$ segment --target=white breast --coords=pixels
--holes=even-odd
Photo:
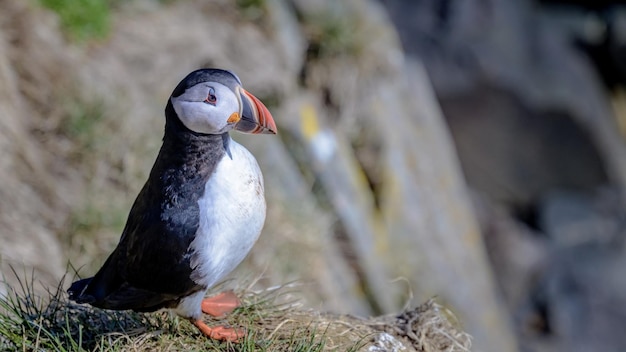
[[[260,234],[265,220],[266,212],[263,179],[260,169],[255,159],[249,151],[231,139],[230,144],[230,155],[225,155],[218,165],[205,187],[204,196],[199,200],[200,218],[200,225],[195,238],[191,245],[195,252],[192,257],[191,266],[195,268],[191,278],[199,284],[210,287],[216,283],[235,268],[245,257],[251,249]]]

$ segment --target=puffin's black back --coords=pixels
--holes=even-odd
[[[74,282],[69,290],[70,299],[102,308],[123,310],[152,311],[165,307],[175,306],[179,299],[204,288],[198,285],[190,279],[192,269],[190,265],[191,253],[189,248],[199,226],[199,211],[198,200],[203,196],[205,184],[226,152],[229,138],[227,133],[220,135],[208,135],[196,133],[186,128],[178,118],[169,100],[165,110],[166,122],[163,144],[147,181],[134,202],[118,245],[95,277]],[[211,69],[193,71],[174,89],[172,96],[181,95],[187,88],[204,81],[218,81],[226,85],[237,85],[239,81],[235,75],[227,71]]]

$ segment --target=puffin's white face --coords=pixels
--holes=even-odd
[[[189,129],[195,132],[207,134],[220,134],[231,130],[240,119],[242,114],[240,95],[235,93],[227,87],[217,82],[202,82],[189,88],[180,96],[171,98],[172,105],[182,123]]]

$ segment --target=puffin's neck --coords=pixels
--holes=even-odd
[[[230,137],[227,132],[222,134],[201,134],[191,131],[184,126],[176,116],[170,102],[166,110],[166,123],[163,144],[153,168],[151,178],[160,180],[165,188],[187,187],[189,191],[199,191],[195,187],[202,187],[214,171],[218,163],[228,152]]]

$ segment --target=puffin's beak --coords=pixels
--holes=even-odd
[[[271,114],[262,102],[254,96],[242,88],[240,88],[240,92],[243,109],[241,118],[237,123],[234,128],[239,131],[246,133],[257,134],[277,134],[277,127]]]

